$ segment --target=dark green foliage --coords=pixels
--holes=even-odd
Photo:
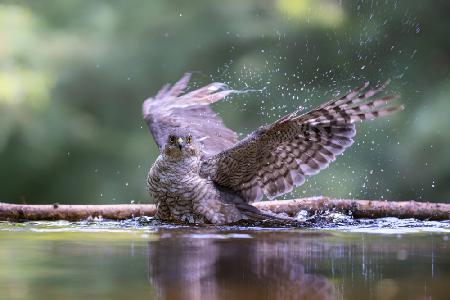
[[[143,100],[152,95],[166,82],[175,82],[185,71],[194,71],[196,86],[213,81],[222,81],[234,88],[264,90],[239,95],[215,106],[229,126],[241,133],[246,133],[300,106],[310,108],[367,80],[376,83],[391,77],[390,93],[400,94],[407,110],[398,115],[359,126],[355,145],[324,172],[308,181],[290,197],[322,194],[338,197],[405,199],[444,201],[450,199],[450,137],[449,133],[450,91],[450,6],[447,1],[314,1],[310,0],[248,1],[58,1],[1,1],[0,8],[0,183],[0,201],[36,203],[111,203],[149,200],[143,187],[147,170],[157,155],[157,150],[141,118],[140,107]]]

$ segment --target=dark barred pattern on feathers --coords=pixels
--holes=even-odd
[[[208,105],[215,102],[235,92],[234,90],[227,89],[226,85],[222,83],[212,83],[188,93],[182,94],[186,88],[192,74],[186,73],[180,80],[171,87],[168,83],[155,96],[144,101],[142,108],[143,116],[158,146],[161,150],[170,131],[177,128],[188,129],[190,133],[197,141],[201,146],[203,155],[211,155],[216,154],[234,145],[238,140],[235,132],[225,127],[221,119]]]
[[[348,147],[352,145],[355,134],[355,121],[375,119],[403,109],[403,106],[385,106],[390,101],[396,98],[391,96],[369,100],[385,88],[386,83],[375,89],[364,92],[368,85],[367,83],[338,99],[332,100],[305,114],[297,116],[297,112],[289,115],[268,126],[261,128],[251,135],[231,148],[204,161],[202,165],[201,174],[212,179],[216,182],[237,192],[248,202],[261,200],[264,195],[271,198],[290,192],[296,186],[303,184],[307,176],[315,175],[323,169]]]
[[[219,224],[234,222],[243,219],[258,220],[277,217],[265,214],[248,202],[261,200],[265,195],[271,198],[290,192],[294,187],[303,184],[307,176],[312,176],[328,166],[340,154],[353,143],[356,121],[374,119],[401,110],[403,106],[391,106],[387,105],[394,97],[371,98],[384,89],[385,84],[373,90],[367,90],[367,83],[338,99],[332,100],[303,115],[299,115],[298,111],[284,117],[274,123],[260,128],[239,143],[236,133],[225,127],[221,118],[208,106],[235,92],[222,83],[213,83],[184,94],[191,74],[186,74],[170,88],[169,84],[159,91],[155,97],[148,99],[143,103],[143,116],[161,152],[160,155],[148,174],[147,183],[148,190],[158,204],[157,216],[163,220],[196,223],[205,222]],[[171,140],[176,140],[181,139],[177,148]]]

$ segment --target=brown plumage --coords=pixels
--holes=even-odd
[[[307,176],[314,175],[326,167],[353,142],[356,121],[375,119],[403,109],[403,106],[390,106],[386,105],[396,97],[371,98],[383,90],[387,83],[373,90],[367,90],[368,83],[335,100],[330,101],[305,114],[299,115],[297,111],[282,118],[272,124],[260,128],[239,142],[235,133],[224,126],[221,120],[208,105],[236,92],[225,88],[224,84],[214,83],[180,96],[188,84],[190,74],[186,74],[172,87],[166,86],[153,98],[147,99],[143,105],[144,118],[161,152],[157,160],[150,170],[147,181],[147,188],[158,203],[158,217],[162,219],[187,222],[223,224],[237,221],[241,219],[261,219],[273,217],[261,212],[249,203],[260,200],[265,196],[272,198],[289,192],[296,186],[303,184]]]

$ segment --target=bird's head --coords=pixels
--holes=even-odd
[[[166,156],[172,159],[182,159],[188,157],[197,156],[199,152],[198,153],[198,148],[192,136],[189,132],[177,131],[169,133],[167,138],[165,146],[163,150]]]

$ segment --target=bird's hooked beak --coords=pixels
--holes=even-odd
[[[180,137],[177,139],[177,144],[180,150],[182,150],[186,144],[184,140]]]

